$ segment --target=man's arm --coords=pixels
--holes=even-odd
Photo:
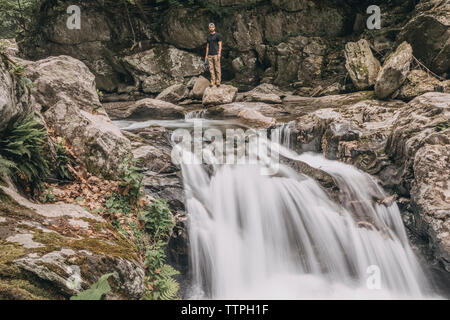
[[[209,50],[209,43],[207,43],[206,50],[205,60],[208,56]]]
[[[219,44],[219,48],[218,57],[221,58],[222,46],[222,41],[219,41],[218,44]]]

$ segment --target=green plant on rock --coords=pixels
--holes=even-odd
[[[0,172],[8,173],[13,179],[16,184],[30,191],[40,190],[43,179],[49,174],[48,162],[45,156],[44,149],[46,144],[47,132],[44,126],[34,119],[34,115],[30,114],[10,122],[8,126],[0,135]]]
[[[450,128],[450,121],[447,122],[443,123],[442,123],[437,126],[437,131],[440,132]]]
[[[52,193],[53,189],[54,188],[48,188],[43,194],[41,199],[42,203],[52,203],[56,201],[56,196]]]
[[[147,290],[143,299],[150,299],[155,300],[159,299],[168,300],[172,300],[177,298],[177,293],[179,289],[179,285],[173,276],[180,273],[172,267],[165,263],[166,257],[164,250],[170,238],[171,233],[175,224],[172,214],[166,201],[162,200],[154,200],[151,205],[145,207],[140,217],[145,229],[153,241],[152,245],[146,251],[145,265],[147,269],[146,285],[152,289]]]
[[[56,162],[55,167],[58,178],[65,180],[72,180],[72,176],[69,171],[68,167],[69,163],[69,158],[67,154],[66,150],[63,145],[63,142],[60,142],[55,145],[56,158]]]
[[[144,223],[144,227],[146,230],[152,237],[156,241],[168,241],[175,224],[172,214],[166,201],[164,200],[154,200],[150,206],[146,206],[141,214],[140,219]]]
[[[172,300],[177,299],[177,295],[179,288],[179,283],[172,277],[180,273],[169,265],[164,263],[166,256],[164,250],[166,243],[163,241],[159,241],[146,251],[146,256],[145,263],[147,270],[146,284],[148,289],[144,295],[144,299],[149,300]]]
[[[119,166],[119,170],[124,173],[122,175],[123,185],[126,188],[124,194],[129,195],[129,199],[132,204],[136,204],[141,196],[141,190],[143,178],[143,175],[139,172],[139,168],[135,164],[137,162],[130,162],[130,160],[126,160]]]
[[[98,281],[95,283],[88,289],[81,292],[77,295],[70,298],[70,300],[102,300],[106,294],[110,292],[111,288],[108,282],[108,278],[112,276],[113,274],[114,273],[110,273],[104,275],[100,277]]]

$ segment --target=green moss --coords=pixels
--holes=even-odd
[[[111,244],[106,242],[105,240],[93,238],[85,238],[87,239],[76,240],[69,243],[68,247],[79,250],[87,250],[98,254],[107,255],[113,257],[122,258],[128,260],[138,260],[137,252],[137,248],[132,243],[128,241],[120,240],[118,244]]]
[[[13,199],[8,195],[0,188],[0,216],[5,216],[13,218],[23,218],[26,220],[37,220],[39,221],[43,219],[34,211],[28,208],[21,205]]]

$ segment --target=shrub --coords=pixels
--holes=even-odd
[[[19,118],[15,121],[11,121],[6,129],[0,135],[0,172],[10,174],[17,186],[23,187],[27,191],[31,191],[40,190],[43,179],[49,174],[48,162],[45,156],[44,149],[46,144],[47,132],[45,128],[38,122],[34,118],[33,113],[26,116]]]

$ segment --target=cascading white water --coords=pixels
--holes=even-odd
[[[281,155],[296,161],[303,161],[332,175],[338,184],[343,205],[335,203],[313,179],[295,172],[281,163],[279,173],[273,176],[262,175],[260,165],[215,165],[211,176],[201,164],[181,164],[186,195],[186,208],[190,217],[189,228],[191,269],[193,282],[189,298],[238,299],[310,299],[423,298],[432,296],[429,284],[408,242],[398,207],[395,203],[387,207],[373,200],[387,197],[373,178],[349,165],[324,159],[321,155],[307,154],[300,155],[282,146],[277,146]],[[280,133],[272,135],[272,139],[285,144],[291,143]],[[379,277],[380,288],[371,282],[379,271]]]
[[[185,115],[185,119],[187,120],[196,119],[200,119],[205,117],[206,113],[206,109],[202,109],[204,110],[196,110],[188,112]]]

